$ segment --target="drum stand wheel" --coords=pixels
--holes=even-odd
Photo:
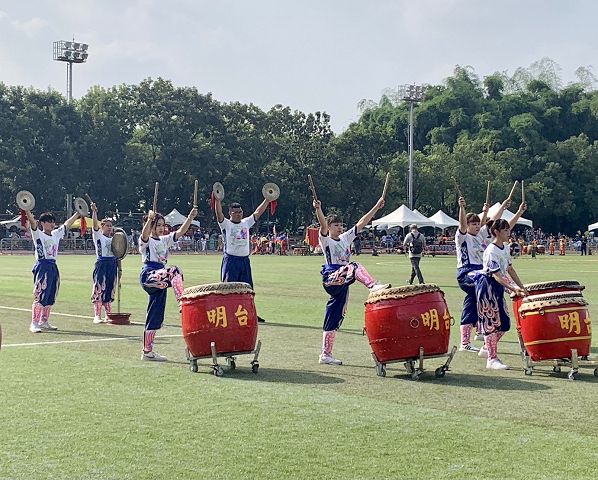
[[[196,357],[192,356],[188,348],[186,350],[186,357],[188,361],[191,372],[196,373],[199,371],[198,362],[199,359],[207,358],[211,358],[212,362],[211,368],[213,376],[220,377],[224,376],[224,370],[222,366],[218,364],[218,357],[225,357],[229,372],[236,370],[236,355],[245,354],[254,354],[253,359],[250,363],[252,372],[257,375],[259,368],[259,363],[258,359],[261,347],[261,340],[258,339],[255,350],[246,352],[231,352],[218,354],[215,342],[210,343],[211,356],[206,356]]]
[[[453,346],[450,352],[444,355],[438,355],[426,356],[423,347],[420,346],[418,358],[398,359],[392,362],[380,363],[374,353],[372,351],[372,357],[374,361],[377,375],[381,377],[386,377],[386,365],[389,363],[402,362],[407,372],[410,376],[412,380],[417,381],[425,373],[424,364],[424,360],[427,359],[443,357],[447,357],[446,363],[435,369],[435,378],[443,378],[449,369],[449,366],[457,351],[457,347]]]

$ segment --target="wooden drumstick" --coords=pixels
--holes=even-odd
[[[512,200],[513,195],[518,183],[517,179],[514,183],[510,193],[508,197],[509,200]]]
[[[464,196],[461,190],[455,177],[452,177],[457,194],[458,192],[459,197],[463,197],[464,199]]]
[[[93,204],[94,203],[89,195],[86,192],[85,196],[90,204]]]
[[[491,191],[491,181],[489,180],[488,179],[487,183],[486,202],[484,202],[488,205],[490,205]]]
[[[521,184],[521,193],[522,203],[525,203],[525,195],[524,182],[522,179]]]
[[[387,193],[390,177],[390,172],[388,172],[386,176],[383,190],[382,197],[383,198],[385,198]]]
[[[308,179],[311,192],[314,200],[316,201],[318,200],[313,180],[310,174],[308,174]]]
[[[153,202],[153,212],[156,213],[157,204],[158,196],[159,182],[155,182],[155,186]]]
[[[199,180],[195,179],[194,187],[193,204],[193,208],[197,208],[198,206],[197,202],[198,186],[198,181]]]

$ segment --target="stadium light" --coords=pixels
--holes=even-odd
[[[410,84],[399,86],[399,98],[404,101],[409,102],[409,159],[408,182],[408,194],[409,208],[414,209],[413,196],[413,132],[414,128],[413,121],[413,110],[416,103],[423,101],[425,94],[425,86],[421,85]]]
[[[68,102],[72,103],[72,69],[74,63],[85,63],[89,55],[88,52],[88,44],[72,41],[66,41],[62,40],[53,42],[53,60],[58,61],[67,62],[67,94]]]

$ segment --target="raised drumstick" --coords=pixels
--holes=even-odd
[[[486,202],[484,202],[488,205],[490,205],[491,191],[491,182],[489,179],[487,183]]]
[[[525,203],[525,195],[524,182],[522,179],[521,184],[521,193],[522,203]]]
[[[198,186],[198,181],[199,180],[195,179],[194,187],[193,204],[193,208],[197,208],[198,206],[197,202]]]
[[[156,212],[158,196],[159,182],[155,182],[155,186],[153,202],[153,210],[154,214]]]
[[[385,198],[387,193],[390,177],[390,172],[388,172],[386,176],[382,196],[382,198]]]
[[[318,200],[314,184],[312,178],[310,174],[308,174],[308,179],[311,192],[314,200],[316,201]]]
[[[512,200],[513,195],[518,183],[517,179],[514,183],[510,193],[508,197],[509,200]]]

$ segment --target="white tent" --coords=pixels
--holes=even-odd
[[[590,231],[598,229],[598,222],[595,223],[588,226],[588,231]]]
[[[414,209],[413,212],[416,215],[417,219],[414,223],[418,225],[418,227],[423,226],[430,226],[434,227],[436,226],[433,220],[432,220],[424,215],[416,209]],[[430,222],[433,224],[429,225],[426,224]]]
[[[417,224],[418,227],[425,226],[434,226],[434,222],[429,220],[421,214],[416,214],[403,204],[398,209],[379,219],[372,222],[372,225],[384,228],[389,228],[398,226],[403,227],[413,224]]]
[[[496,214],[500,208],[501,204],[497,202],[489,208],[488,214],[488,218],[489,218]],[[517,224],[521,224],[529,227],[533,227],[533,221],[522,217],[517,221]],[[503,213],[501,218],[510,221],[516,215],[509,211],[510,210],[505,210]],[[480,213],[479,216],[482,217],[482,213]]]
[[[165,216],[165,223],[172,227],[184,224],[187,218],[187,217],[181,214],[177,209],[173,209],[170,213]],[[200,227],[200,222],[195,220],[191,224]]]
[[[451,217],[441,210],[439,210],[434,214],[429,219],[435,222],[435,226],[439,228],[443,229],[454,226],[459,226],[459,222]]]

